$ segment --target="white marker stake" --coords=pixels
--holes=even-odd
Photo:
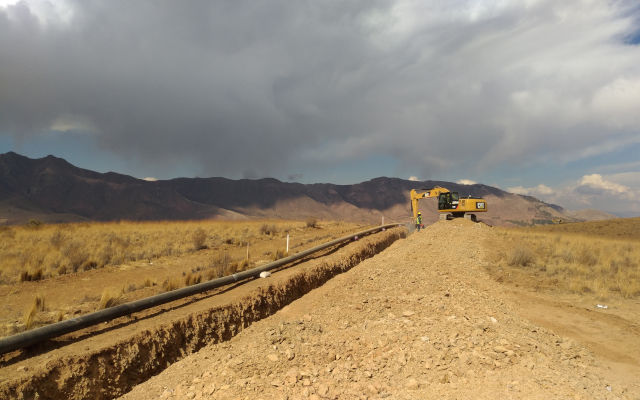
[[[289,234],[287,234],[286,241],[286,254],[290,253],[289,252]]]
[[[246,258],[248,261],[249,259],[249,242],[247,242]]]
[[[381,225],[384,225],[384,216],[382,216],[382,221]]]

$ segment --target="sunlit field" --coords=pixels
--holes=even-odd
[[[289,255],[296,252],[364,228],[361,224],[319,221],[250,220],[246,221],[126,222],[61,224],[55,225],[5,226],[0,231],[0,290],[5,306],[0,317],[5,335],[47,323],[144,297],[242,271],[286,256],[286,236],[290,237]]]
[[[494,273],[499,274],[497,268],[503,269],[503,274],[515,273],[528,274],[530,284],[538,288],[546,288],[584,294],[591,294],[601,299],[613,297],[633,298],[640,296],[640,218],[604,221],[511,229],[503,229],[498,232],[499,242],[492,245],[494,249],[490,269]]]

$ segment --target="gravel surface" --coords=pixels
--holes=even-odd
[[[273,315],[252,325],[229,341],[208,346],[176,363],[125,395],[121,399],[383,399],[595,399],[640,398],[623,387],[612,387],[602,376],[602,367],[585,348],[525,320],[501,292],[502,288],[489,278],[481,266],[483,258],[482,240],[492,232],[490,227],[461,220],[439,222],[394,244],[377,256],[336,277]]]

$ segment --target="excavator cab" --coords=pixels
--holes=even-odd
[[[448,192],[439,194],[438,199],[438,210],[446,210],[457,209],[459,202],[459,194],[456,192]]]

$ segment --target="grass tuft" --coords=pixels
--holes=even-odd
[[[533,264],[535,260],[535,256],[529,248],[525,247],[516,247],[511,250],[507,256],[507,263],[511,266],[518,266],[525,267]]]
[[[36,318],[38,312],[45,310],[45,302],[44,297],[40,295],[36,295],[30,307],[26,311],[23,317],[23,322],[27,330],[32,328],[35,322]]]
[[[99,303],[99,309],[104,309],[116,306],[122,301],[121,292],[114,289],[109,288],[103,290]]]
[[[197,274],[187,273],[184,278],[184,282],[185,286],[189,286],[197,284],[202,282],[202,275],[200,274],[195,275]]]
[[[279,249],[273,254],[272,258],[275,262],[276,261],[287,256],[286,251],[286,249]]]
[[[181,280],[177,279],[178,278],[175,278],[171,279],[167,279],[162,283],[162,287],[164,291],[171,291],[177,289],[178,289],[184,286]]]

